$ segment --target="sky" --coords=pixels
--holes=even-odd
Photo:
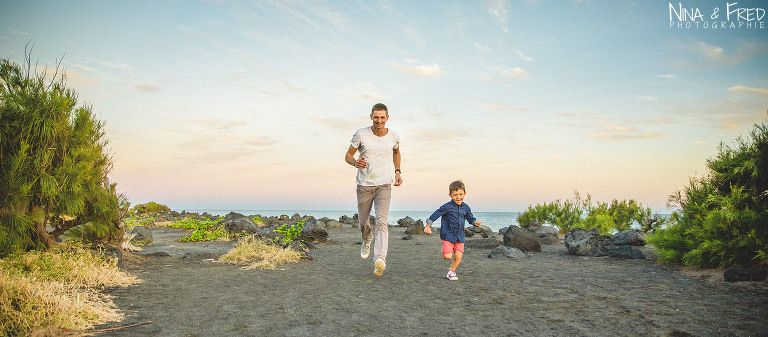
[[[667,197],[706,173],[706,160],[716,156],[720,143],[731,144],[756,124],[768,121],[768,3],[761,0],[732,1],[524,1],[502,0],[480,1],[215,1],[45,1],[0,0],[0,58],[23,63],[26,48],[38,69],[64,68],[68,85],[79,94],[79,105],[91,107],[96,118],[106,123],[105,131],[114,165],[109,177],[133,204],[157,201],[174,209],[355,210],[355,169],[343,161],[354,131],[371,125],[370,109],[378,101],[387,104],[390,116],[387,126],[401,135],[403,185],[393,189],[391,211],[431,211],[448,200],[448,184],[460,178],[467,186],[466,202],[476,211],[524,211],[528,206],[573,198],[576,191],[597,201],[633,199],[660,213],[669,213]]]

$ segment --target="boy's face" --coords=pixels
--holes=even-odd
[[[451,198],[456,204],[461,205],[465,196],[466,195],[464,190],[459,189],[459,190],[452,191],[448,194]]]

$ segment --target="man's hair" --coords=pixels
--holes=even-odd
[[[387,114],[388,117],[388,110],[385,104],[381,103],[378,103],[374,105],[371,111],[371,113],[372,115],[374,111],[377,111],[384,110]]]
[[[449,187],[449,194],[453,192],[454,191],[462,190],[463,191],[466,193],[466,191],[465,186],[463,182],[459,180],[452,182]]]

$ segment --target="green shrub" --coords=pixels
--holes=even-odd
[[[109,236],[119,233],[118,224],[124,212],[125,198],[107,178],[112,166],[103,122],[99,121],[90,106],[78,104],[76,91],[67,87],[63,72],[36,71],[29,53],[25,53],[25,62],[20,65],[6,59],[0,60],[0,258],[15,252],[47,248],[55,244],[57,238],[69,229],[88,223],[98,232]]]
[[[207,219],[202,220],[190,219],[181,220],[167,226],[174,228],[194,229],[193,233],[188,236],[183,237],[178,240],[181,242],[199,242],[226,239],[230,239],[230,236],[223,226],[216,227],[218,221]]]
[[[542,223],[547,223],[559,228],[561,232],[567,232],[578,225],[580,222],[583,211],[578,193],[577,192],[574,201],[568,200],[563,201],[559,200],[545,204],[540,204],[533,206],[529,206],[527,210],[519,215],[517,220],[521,227],[527,227],[532,221],[537,220]]]
[[[290,226],[285,224],[274,230],[274,232],[282,234],[282,239],[284,243],[289,243],[296,239],[300,237],[303,230],[303,227],[305,223],[304,221],[300,221],[295,224]],[[280,238],[274,238],[274,241],[277,242]]]
[[[721,143],[717,157],[707,161],[708,172],[701,178],[692,178],[682,192],[678,191],[670,197],[670,205],[678,208],[671,216],[669,227],[649,237],[648,241],[658,248],[660,262],[672,263],[695,267],[708,268],[736,266],[768,266],[768,124],[755,125],[748,140],[739,137],[734,148]]]
[[[154,202],[155,201],[151,201],[145,204],[139,204],[133,207],[129,212],[129,214],[141,214],[152,213],[169,212],[172,210],[168,206]]]
[[[606,234],[631,229],[636,222],[641,230],[653,231],[664,223],[664,219],[657,215],[652,217],[650,208],[646,208],[634,200],[628,200],[619,201],[615,199],[610,203],[603,202],[594,204],[589,194],[585,200],[581,199],[579,193],[575,192],[574,200],[556,201],[541,205],[529,206],[527,210],[518,216],[517,221],[523,227],[527,227],[531,221],[536,220],[556,226],[560,231],[565,233],[577,227],[587,229],[598,228],[602,234]]]

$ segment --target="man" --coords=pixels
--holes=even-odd
[[[356,178],[359,226],[361,230],[363,241],[361,249],[361,257],[365,260],[370,254],[370,244],[373,238],[369,221],[372,206],[375,207],[376,218],[374,256],[375,257],[374,272],[375,276],[381,276],[386,266],[386,259],[388,247],[388,225],[387,220],[391,196],[392,174],[392,164],[394,164],[394,186],[400,186],[402,182],[400,169],[401,157],[399,146],[400,137],[397,133],[385,127],[389,117],[387,108],[384,104],[378,103],[373,106],[370,117],[372,121],[372,126],[359,129],[353,136],[348,150],[345,157],[345,161],[358,169]],[[357,151],[361,152],[359,158],[355,160],[354,156]]]

